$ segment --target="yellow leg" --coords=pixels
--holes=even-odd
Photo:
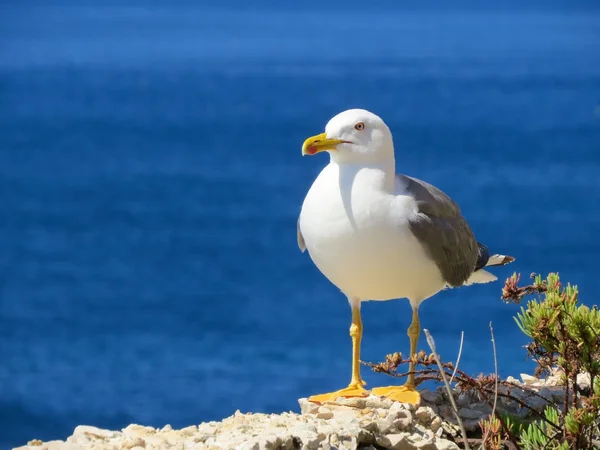
[[[360,376],[360,347],[362,336],[362,322],[360,312],[360,303],[356,306],[352,305],[352,323],[350,329],[350,335],[352,339],[352,374],[350,383],[348,387],[334,392],[324,394],[316,395],[309,397],[309,401],[319,403],[330,401],[334,401],[340,397],[364,397],[368,396],[368,392],[364,388],[365,383]]]
[[[409,365],[409,373],[407,380],[403,386],[391,386],[372,389],[372,394],[385,397],[398,402],[415,404],[416,405],[420,403],[420,394],[416,391],[414,370],[416,365],[411,361]],[[411,358],[416,356],[418,339],[420,334],[420,323],[418,313],[418,307],[413,307],[412,317],[412,321],[407,331],[410,341],[410,352]]]

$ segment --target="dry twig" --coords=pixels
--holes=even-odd
[[[454,413],[461,431],[465,448],[466,450],[470,450],[466,431],[453,396],[452,390],[448,381],[442,364],[436,350],[435,342],[429,331],[425,328],[424,331],[426,338],[439,369],[439,372],[444,382],[452,407]]]

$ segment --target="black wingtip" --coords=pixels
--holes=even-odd
[[[489,260],[490,256],[488,247],[481,243],[477,242],[479,253],[478,259],[475,267],[475,271],[479,270],[486,266]]]

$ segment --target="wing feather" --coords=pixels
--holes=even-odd
[[[418,179],[399,174],[396,178],[402,188],[416,200],[418,212],[409,219],[409,225],[411,230],[437,265],[445,281],[451,286],[460,286],[464,284],[475,270],[480,256],[480,250],[477,242],[470,227],[462,215],[458,206],[452,199],[439,189],[430,184]]]

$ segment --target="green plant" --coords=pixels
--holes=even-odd
[[[482,444],[485,449],[490,450],[500,450],[502,447],[503,436],[502,429],[502,424],[498,418],[491,415],[488,419],[479,421],[479,425],[483,434]]]
[[[517,286],[520,278],[516,273],[506,281],[503,293],[503,300],[520,303],[524,296],[537,294],[537,298],[528,301],[526,307],[522,307],[515,319],[518,326],[524,334],[534,340],[527,345],[528,354],[537,362],[536,374],[550,375],[556,372],[564,374],[564,399],[560,409],[547,408],[544,414],[547,421],[541,425],[534,423],[523,430],[521,438],[525,449],[591,449],[595,447],[599,438],[600,415],[600,314],[598,308],[579,304],[579,293],[577,287],[568,284],[564,288],[557,273],[550,273],[546,279],[532,273],[533,285],[522,287]],[[579,379],[589,378],[589,389],[584,389],[579,384]],[[562,429],[560,433],[555,430],[548,430],[547,423],[553,423]]]
[[[435,354],[418,353],[415,364],[421,368],[415,371],[417,385],[428,380],[442,381],[444,377],[453,379],[456,387],[463,391],[473,391],[491,407],[493,413],[489,418],[480,422],[482,437],[466,436],[471,442],[478,441],[484,449],[514,448],[528,450],[600,450],[600,312],[596,306],[590,307],[579,303],[578,287],[568,284],[564,287],[557,273],[550,273],[545,279],[532,273],[533,284],[519,287],[520,275],[515,274],[506,281],[502,293],[503,301],[520,304],[525,297],[533,296],[514,318],[520,330],[532,340],[526,347],[529,355],[537,362],[535,376],[548,375],[559,377],[564,385],[564,394],[561,404],[549,404],[544,411],[537,410],[523,399],[511,394],[510,389],[499,392],[498,387],[514,388],[519,386],[505,380],[500,380],[494,375],[473,377],[458,369],[450,362],[436,364]],[[387,355],[385,362],[377,363],[364,363],[376,371],[399,377],[405,377],[408,373],[398,373],[398,366],[411,362],[399,353]],[[520,417],[508,415],[495,409],[495,398],[510,399],[530,414]],[[540,397],[539,393],[529,390],[531,395]],[[583,380],[587,380],[586,386],[581,385]]]
[[[544,415],[548,422],[540,421],[536,421],[526,426],[521,430],[520,437],[522,448],[525,450],[541,450],[545,449],[552,450],[569,450],[569,444],[565,441],[561,442],[558,438],[560,433],[550,427],[547,422],[555,423],[559,423],[560,413],[556,408],[548,406],[545,411]]]

